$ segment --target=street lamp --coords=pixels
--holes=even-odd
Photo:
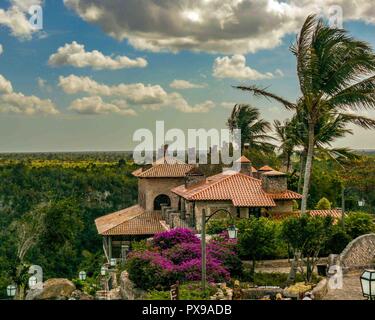
[[[366,200],[362,199],[358,201],[358,206],[360,207],[364,207],[365,205],[365,201]]]
[[[117,259],[115,258],[111,258],[110,261],[110,265],[111,267],[115,267],[117,263]]]
[[[87,277],[87,275],[85,271],[80,271],[79,274],[79,279],[83,281],[85,281]]]
[[[17,288],[16,285],[12,284],[12,285],[7,286],[7,296],[12,298],[15,297]]]
[[[228,233],[229,239],[237,239],[238,233],[238,228],[235,228],[237,227],[233,225],[227,228],[229,229],[227,229]]]
[[[360,277],[361,285],[363,296],[370,300],[375,300],[375,270],[365,270]]]
[[[104,276],[107,274],[107,267],[106,266],[102,266],[101,269],[101,275]]]
[[[35,276],[31,276],[28,281],[28,285],[30,289],[34,287],[37,283],[38,282],[36,277]]]

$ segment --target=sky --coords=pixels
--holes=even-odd
[[[248,103],[260,109],[263,118],[269,121],[286,119],[291,115],[276,103],[254,98],[231,87],[235,85],[259,85],[293,101],[298,97],[299,91],[294,58],[289,49],[306,17],[315,12],[330,21],[340,22],[355,37],[375,45],[375,8],[370,0],[357,1],[343,0],[163,0],[1,0],[0,5],[0,152],[91,151],[131,150],[136,144],[132,138],[136,129],[145,128],[155,131],[156,120],[165,120],[165,128],[196,129],[224,128],[232,107],[237,103]],[[354,128],[354,134],[337,141],[335,145],[361,149],[375,149],[375,132]],[[29,10],[34,5],[40,6],[43,18],[34,19]],[[375,117],[375,111],[365,111],[363,115]],[[42,26],[33,24],[42,21]]]

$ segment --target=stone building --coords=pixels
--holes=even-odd
[[[293,209],[293,200],[301,199],[301,195],[287,189],[287,176],[267,166],[256,170],[252,165],[250,160],[243,156],[235,162],[235,170],[225,170],[221,173],[213,176],[207,177],[200,171],[199,167],[181,162],[171,158],[165,157],[155,162],[151,165],[145,166],[133,172],[134,176],[138,178],[138,204],[129,208],[98,218],[95,222],[99,234],[103,236],[103,247],[108,259],[121,256],[121,247],[134,238],[147,238],[156,233],[176,227],[189,227],[200,231],[202,209],[204,209],[208,218],[233,217],[246,219],[252,216],[269,216],[275,214],[281,215],[291,213]]]

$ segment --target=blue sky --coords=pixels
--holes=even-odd
[[[294,59],[288,49],[305,17],[313,10],[301,2],[300,6],[291,1],[261,0],[225,0],[228,10],[223,13],[218,0],[187,1],[177,0],[163,8],[156,7],[158,1],[80,0],[11,0],[0,3],[0,41],[3,51],[0,57],[0,152],[33,151],[126,150],[133,148],[132,133],[139,128],[155,128],[155,120],[165,120],[167,128],[223,128],[233,103],[250,103],[259,108],[267,120],[287,118],[289,114],[279,105],[262,100],[255,100],[248,95],[230,88],[236,84],[255,84],[268,87],[274,92],[293,100],[299,95]],[[339,0],[344,9],[344,26],[356,37],[375,45],[375,27],[370,9],[346,6],[346,0]],[[356,148],[375,148],[375,133],[355,129],[355,134],[339,141],[336,145]],[[29,16],[26,9],[34,3],[43,7],[43,31],[30,30],[27,25]],[[124,61],[125,57],[137,66],[131,67]],[[248,20],[242,13],[250,8]],[[170,86],[175,80],[179,80],[179,86]],[[18,15],[11,21],[6,17]],[[368,116],[375,116],[375,112],[368,112]],[[175,19],[180,14],[181,20]]]

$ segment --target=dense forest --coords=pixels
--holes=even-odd
[[[75,278],[80,267],[92,272],[102,263],[101,239],[97,234],[94,221],[97,217],[134,204],[137,198],[137,180],[130,174],[136,167],[118,154],[87,154],[84,161],[81,154],[73,155],[69,154],[52,156],[47,154],[37,156],[28,154],[20,155],[0,155],[0,296],[4,295],[6,286],[10,283],[20,264],[36,264],[42,266],[45,278],[56,277]]]

